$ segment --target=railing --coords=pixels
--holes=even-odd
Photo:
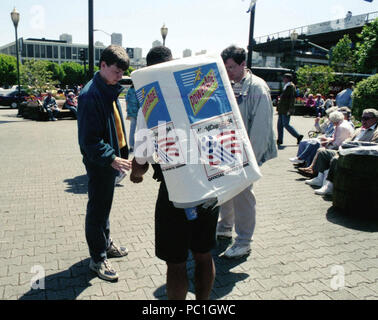
[[[280,38],[290,38],[290,35],[295,31],[299,36],[303,34],[305,35],[322,33],[327,31],[321,31],[328,29],[328,32],[333,30],[348,29],[348,25],[353,25],[353,21],[357,23],[362,21],[364,25],[378,18],[378,11],[369,13],[355,16],[344,18],[326,22],[298,27],[295,28],[266,35],[255,38],[256,44],[268,42]]]

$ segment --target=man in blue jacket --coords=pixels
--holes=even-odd
[[[100,59],[100,69],[82,90],[78,100],[78,136],[80,149],[86,169],[88,178],[88,199],[85,227],[85,232],[91,258],[89,268],[98,274],[100,278],[110,281],[118,280],[118,275],[107,259],[113,257],[121,257],[127,255],[127,249],[115,245],[110,237],[109,216],[113,199],[115,179],[119,173],[126,173],[131,167],[131,161],[127,160],[128,156],[128,147],[126,141],[126,135],[121,108],[118,97],[123,88],[118,82],[129,65],[129,59],[125,50],[119,46],[111,45],[104,50]]]

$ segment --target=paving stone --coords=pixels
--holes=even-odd
[[[167,299],[165,291],[167,265],[155,256],[154,238],[154,210],[159,184],[152,179],[152,170],[148,171],[143,184],[133,184],[127,178],[122,182],[122,186],[116,187],[110,220],[112,238],[128,247],[129,255],[123,259],[111,259],[120,276],[118,283],[107,283],[88,270],[89,256],[85,235],[85,217],[87,202],[87,178],[77,142],[77,125],[75,121],[39,122],[17,118],[15,110],[1,109],[0,114],[0,155],[1,159],[0,176],[12,178],[0,180],[0,299],[41,299],[114,300]],[[278,157],[267,162],[261,168],[263,176],[254,186],[257,202],[257,221],[251,255],[245,259],[226,261],[220,258],[219,246],[212,251],[217,272],[211,298],[222,300],[245,299],[249,300],[276,299],[318,300],[361,299],[378,300],[378,265],[377,261],[378,233],[378,224],[352,220],[332,211],[332,202],[316,195],[287,159],[296,155],[296,140],[285,132],[284,147],[278,151]],[[33,266],[44,267],[46,290],[32,290],[30,282],[34,274],[30,272]],[[332,269],[341,265],[344,269],[344,288],[337,290],[331,289]],[[293,116],[291,121],[299,132],[307,132],[313,125],[313,118]],[[194,263],[192,257],[187,264],[190,287],[187,300],[195,300],[193,280]]]

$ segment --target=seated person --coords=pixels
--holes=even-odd
[[[319,117],[324,116],[324,100],[319,92],[316,96],[315,102],[314,104],[316,117],[317,116]]]
[[[77,100],[74,93],[73,92],[69,92],[67,96],[65,104],[64,103],[63,109],[69,109],[73,114],[76,120],[77,116]]]
[[[357,129],[351,138],[345,141],[364,141],[376,143],[378,144],[378,111],[374,109],[365,109],[362,114],[362,127]],[[337,170],[338,152],[329,161],[329,171],[325,170],[324,173],[323,184],[320,189],[315,190],[315,194],[321,195],[332,194],[333,190],[333,179]],[[322,156],[321,158],[328,159]],[[328,161],[327,159],[322,161]]]
[[[315,101],[313,95],[314,94],[309,94],[307,100],[306,98],[306,102],[305,106],[308,107],[314,107]]]
[[[52,95],[51,91],[48,91],[47,94],[46,98],[44,100],[43,104],[43,108],[47,111],[49,116],[49,120],[54,121],[58,120],[57,119],[56,117],[59,113],[59,109],[56,102],[55,98]]]
[[[343,107],[339,107],[338,111],[342,112],[344,115],[345,120],[349,122],[349,123],[353,128],[354,129],[355,127],[353,122],[351,118],[351,109],[345,106]]]
[[[329,94],[327,99],[326,100],[324,104],[324,107],[325,111],[330,108],[335,106],[336,105],[335,102],[334,96],[333,94]]]
[[[320,146],[320,137],[332,137],[334,130],[333,122],[328,119],[323,122],[321,126],[319,123],[319,116],[315,120],[315,126],[316,130],[322,134],[322,135],[316,138],[302,140],[299,145],[297,153],[297,156],[293,158],[289,158],[290,161],[295,164],[305,164],[308,166],[311,164],[317,150]],[[333,111],[337,111],[338,107],[333,107],[326,110],[326,117],[328,117]]]
[[[332,137],[320,137],[320,145],[323,147],[318,149],[312,163],[309,167],[303,168],[298,168],[299,172],[305,175],[312,176],[319,174],[320,175],[319,179],[315,180],[306,180],[306,184],[315,185],[319,184],[319,182],[323,175],[319,173],[321,171],[319,167],[318,157],[319,153],[325,150],[329,151],[329,154],[336,153],[336,151],[342,143],[353,134],[354,130],[350,125],[344,118],[344,115],[338,111],[334,111],[329,115],[329,119],[333,124],[335,129]]]

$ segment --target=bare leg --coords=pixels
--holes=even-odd
[[[208,300],[212,289],[215,277],[216,272],[215,271],[215,265],[212,257],[210,252],[202,254],[193,252],[195,263],[195,292],[197,300]]]
[[[186,262],[184,263],[175,264],[173,263],[167,263],[167,296],[169,300],[185,300],[188,290],[188,282],[186,266]]]

